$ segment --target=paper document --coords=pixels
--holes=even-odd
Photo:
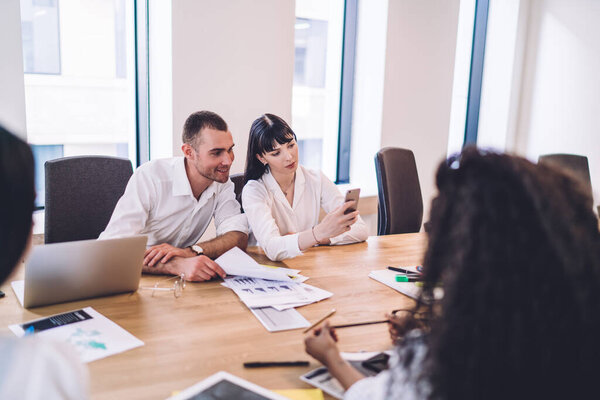
[[[369,277],[394,289],[401,293],[406,295],[416,300],[420,294],[421,288],[417,286],[414,282],[396,282],[395,278],[398,272],[393,271],[386,269],[384,270],[375,270],[370,272]]]
[[[110,320],[90,307],[55,315],[19,324],[10,325],[9,329],[19,337],[31,334],[35,334],[50,340],[65,342],[74,346],[83,362],[89,362],[126,351],[144,345],[144,343]]]
[[[294,307],[298,305],[303,305],[313,303],[332,296],[332,293],[303,283],[296,283],[266,280],[264,279],[236,276],[238,277],[226,278],[222,285],[231,288],[249,308],[257,308],[273,306],[282,306],[281,310]]]
[[[306,284],[301,285],[309,296],[310,300],[306,302],[277,305],[272,305],[272,307],[280,311],[285,309],[299,307],[323,300],[332,296],[334,294],[328,291]]]
[[[386,269],[384,270],[375,270],[370,272],[369,277],[394,289],[401,293],[406,295],[412,298],[417,299],[422,289],[413,282],[396,282],[395,278],[398,273],[397,272]],[[434,289],[434,296],[437,301],[443,297],[443,288],[439,287]]]
[[[23,306],[24,300],[24,280],[18,280],[20,281],[15,281],[11,282],[11,286],[15,294],[21,305],[22,306]]]
[[[291,400],[324,400],[323,392],[319,389],[284,389],[280,390],[274,390],[274,392],[279,394]]]
[[[284,311],[278,311],[270,307],[263,308],[255,308],[251,309],[252,312],[269,332],[288,330],[310,327],[310,324],[299,312],[292,308]]]
[[[285,268],[280,268],[266,267],[259,264],[247,254],[237,247],[234,247],[216,259],[215,262],[229,275],[251,277],[265,279],[291,282],[295,281],[293,273]]]

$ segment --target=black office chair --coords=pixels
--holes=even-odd
[[[96,239],[105,228],[109,221],[117,202],[122,195],[133,172],[130,160],[121,158],[100,156],[76,156],[47,161],[45,165],[45,243],[51,243],[90,239]]]
[[[581,182],[586,193],[592,198],[593,196],[588,160],[586,156],[567,154],[548,154],[546,155],[541,155],[538,160],[538,164],[546,165],[560,169],[561,169],[568,173],[576,179]]]
[[[234,191],[236,196],[236,200],[242,205],[242,191],[245,184],[244,179],[244,173],[240,173],[236,174],[230,175],[230,178],[234,185]],[[242,209],[242,213],[243,211],[243,207],[241,207]]]
[[[411,150],[390,147],[386,147],[377,152],[375,160],[378,188],[379,207],[378,212],[378,235],[384,235],[402,233],[411,233],[420,231],[423,215],[423,202],[414,155]]]

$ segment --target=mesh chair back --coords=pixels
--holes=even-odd
[[[122,195],[133,172],[130,160],[120,158],[100,156],[77,156],[52,160],[45,163],[45,183],[46,187],[45,208],[45,243],[51,243],[90,239],[96,239],[107,225],[118,200]]]
[[[378,213],[378,235],[419,232],[423,216],[423,202],[414,154],[411,150],[389,147],[380,150],[375,157],[375,163],[377,176],[379,208]]]
[[[234,185],[234,191],[236,196],[236,200],[242,205],[242,191],[245,184],[244,181],[244,173],[240,173],[236,174],[230,175],[230,178]],[[242,209],[243,211],[243,206]]]

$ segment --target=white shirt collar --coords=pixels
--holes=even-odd
[[[281,188],[269,170],[263,174],[262,179],[268,189],[276,196],[282,201],[289,205],[289,204]],[[302,165],[297,167],[296,174],[294,185],[294,196],[293,203],[294,207],[297,205],[299,200],[304,192],[305,186],[305,178]]]
[[[172,196],[189,196],[194,197],[192,189],[185,168],[185,157],[177,157],[173,165],[173,171],[172,178],[173,182],[172,191]],[[217,192],[218,182],[214,181],[201,193],[200,198],[208,199]]]
[[[184,196],[188,195],[193,197],[193,192],[186,172],[185,165],[185,157],[178,157],[174,159],[173,168],[172,179],[173,183],[172,190],[172,196]]]

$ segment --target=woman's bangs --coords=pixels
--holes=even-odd
[[[260,154],[268,153],[274,150],[275,141],[281,145],[288,143],[295,139],[294,133],[289,131],[278,131],[273,136],[266,134],[261,136],[259,143],[259,148]]]

